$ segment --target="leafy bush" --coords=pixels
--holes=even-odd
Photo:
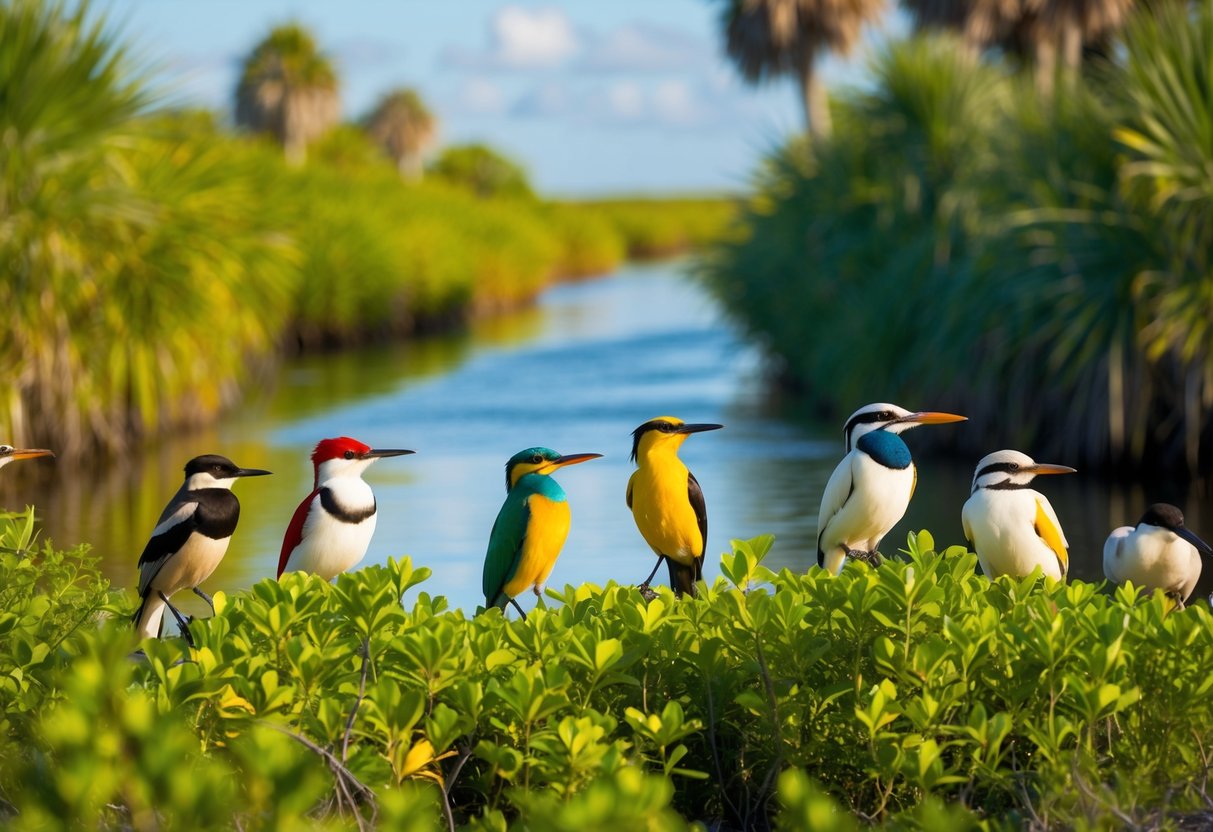
[[[1206,668],[1213,659],[1213,616],[1201,606],[1170,614],[1161,594],[1142,602],[1130,588],[1110,598],[1084,582],[987,580],[975,573],[976,557],[957,546],[938,553],[926,532],[910,536],[906,560],[828,573],[773,574],[761,565],[772,538],[737,541],[721,562],[722,577],[695,599],[677,599],[666,589],[647,602],[634,587],[565,587],[519,622],[494,611],[472,618],[417,589],[429,573],[404,560],[340,576],[335,586],[298,573],[217,600],[217,616],[191,623],[194,650],[178,639],[146,641],[146,660],[129,660],[130,631],[123,617],[99,628],[77,624],[114,605],[95,577],[82,582],[49,548],[40,591],[18,560],[0,559],[0,580],[26,580],[23,591],[1,595],[0,622],[19,621],[25,637],[0,641],[7,674],[0,780],[11,826],[33,827],[53,819],[86,827],[186,823],[196,827],[289,828],[302,814],[333,825],[410,822],[419,829],[447,823],[479,830],[679,829],[696,819],[742,828],[854,829],[856,817],[890,828],[1012,828],[1025,823],[1092,828],[1161,821],[1203,804],[1213,726]],[[43,686],[39,696],[12,697],[12,681],[34,678]],[[9,615],[27,604],[71,614]],[[15,644],[54,642],[31,652]]]
[[[481,144],[454,145],[444,149],[428,168],[428,173],[432,176],[468,190],[475,195],[482,198],[496,197],[525,201],[533,200],[535,196],[522,166],[486,145]]]
[[[978,453],[1008,442],[1081,464],[1207,470],[1213,422],[1213,351],[1210,346],[1213,215],[1209,211],[1209,128],[1213,104],[1207,81],[1213,64],[1213,2],[1203,0],[1192,14],[1179,6],[1143,16],[1128,32],[1125,49],[1101,71],[1046,100],[1027,82],[937,40],[917,39],[891,46],[874,64],[874,83],[840,101],[837,133],[831,141],[791,142],[768,160],[759,178],[759,193],[744,212],[743,234],[716,248],[707,273],[728,310],[769,345],[789,379],[823,409],[846,413],[857,401],[908,398],[958,410],[973,418],[973,429],[937,437]]]

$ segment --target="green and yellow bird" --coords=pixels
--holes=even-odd
[[[677,456],[678,450],[690,434],[723,428],[718,424],[688,424],[674,417],[661,416],[644,423],[634,430],[631,459],[639,465],[629,480],[626,498],[640,532],[659,559],[642,587],[647,587],[664,559],[668,564],[671,586],[678,595],[695,593],[695,582],[702,579],[702,569],[707,537],[707,513],[703,493],[695,477]]]
[[[565,492],[550,475],[560,468],[601,457],[598,453],[562,455],[548,448],[534,447],[515,454],[506,464],[507,496],[492,529],[483,572],[483,587],[486,608],[495,606],[502,609],[512,603],[525,620],[525,614],[514,598],[530,587],[538,598],[542,593],[543,585],[553,568],[568,534],[571,516]]]

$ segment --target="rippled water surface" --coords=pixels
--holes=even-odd
[[[725,322],[710,296],[687,275],[685,262],[625,267],[609,278],[554,288],[533,309],[476,324],[466,333],[390,347],[306,357],[286,365],[273,385],[208,431],[178,439],[97,471],[50,463],[36,484],[22,477],[4,495],[8,504],[35,501],[48,534],[59,544],[89,541],[103,559],[105,572],[117,585],[134,586],[138,555],[165,502],[179,485],[183,462],[197,453],[222,452],[244,466],[270,468],[276,475],[237,484],[244,511],[228,555],[206,588],[235,590],[275,573],[283,532],[296,505],[311,489],[310,449],[319,438],[347,433],[374,446],[414,448],[417,455],[383,460],[366,474],[379,499],[379,525],[365,563],[406,554],[435,573],[423,588],[469,610],[482,601],[479,577],[488,534],[504,495],[503,463],[514,451],[545,444],[563,453],[600,452],[605,458],[558,473],[572,506],[573,529],[548,584],[641,580],[654,563],[624,503],[631,429],[655,415],[672,414],[690,421],[725,423],[725,430],[690,437],[681,453],[705,490],[710,517],[708,579],[718,574],[718,557],[730,540],[770,532],[777,535],[769,566],[805,570],[814,562],[817,507],[824,484],[842,452],[840,425],[812,426],[779,412],[765,395],[760,356]],[[1042,480],[1071,540],[1074,576],[1100,577],[1099,548],[1110,527],[1136,519],[1148,498],[1179,500],[1180,487],[1167,494],[1108,488],[1097,479],[1078,475]],[[909,515],[890,535],[883,549],[894,551],[909,529],[930,527],[940,543],[960,542],[959,512],[967,493],[973,464],[918,454],[921,481]],[[1213,539],[1213,512],[1205,500],[1186,505],[1190,526]],[[199,610],[192,597],[182,605]]]

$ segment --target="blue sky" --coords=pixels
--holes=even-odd
[[[797,94],[789,79],[754,88],[743,84],[723,55],[717,25],[718,4],[702,0],[589,0],[556,4],[505,3],[500,0],[190,0],[114,0],[99,3],[148,56],[158,61],[179,96],[192,103],[228,112],[241,58],[274,25],[295,19],[311,29],[340,69],[344,114],[352,118],[365,114],[384,91],[397,86],[417,87],[441,120],[440,140],[445,143],[487,141],[525,164],[540,192],[553,195],[739,190],[746,185],[760,155],[802,124]],[[830,59],[824,66],[827,80],[838,84],[856,71]]]

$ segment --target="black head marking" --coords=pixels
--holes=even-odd
[[[230,479],[238,476],[241,469],[229,459],[223,456],[215,454],[206,454],[191,459],[186,465],[184,471],[187,479],[195,474],[207,473],[218,479]]]
[[[1139,521],[1138,525],[1145,524],[1173,530],[1184,526],[1184,518],[1182,513],[1176,506],[1165,503],[1156,503],[1149,506]]]
[[[636,462],[638,454],[639,443],[643,435],[651,430],[655,430],[664,433],[672,433],[676,431],[678,426],[668,421],[659,419],[655,419],[644,423],[639,426],[632,432],[633,442],[630,458],[631,462]]]

